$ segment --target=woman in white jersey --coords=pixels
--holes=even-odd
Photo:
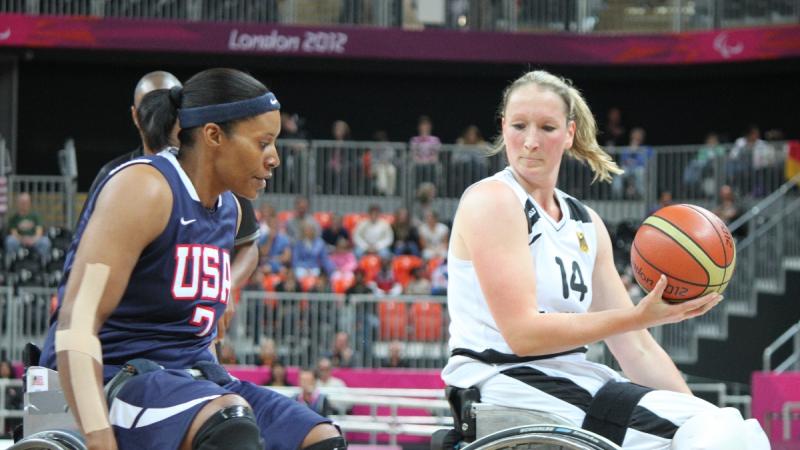
[[[663,276],[653,291],[634,307],[614,266],[609,235],[599,215],[555,187],[564,152],[587,163],[601,182],[622,171],[597,144],[595,119],[579,92],[564,80],[541,70],[522,75],[505,90],[500,110],[502,132],[496,150],[505,151],[510,167],[470,187],[463,195],[454,220],[448,256],[448,306],[451,317],[450,359],[442,375],[446,384],[460,388],[479,387],[482,403],[553,412],[589,430],[603,434],[627,449],[769,449],[765,434],[754,420],[743,421],[737,410],[717,407],[693,396],[673,362],[648,332],[647,328],[700,316],[721,301],[721,295],[713,294],[679,304],[669,304],[660,299],[667,282]],[[585,360],[585,345],[601,340],[605,340],[627,379],[607,367]]]

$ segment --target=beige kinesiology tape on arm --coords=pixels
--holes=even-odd
[[[95,361],[102,366],[102,351],[100,342],[94,331],[94,322],[109,277],[110,269],[106,264],[87,264],[73,305],[68,324],[56,332],[55,346],[57,352],[66,351],[67,367],[58,369],[67,371],[65,375],[69,378],[76,404],[76,414],[85,433],[106,429],[110,427],[107,412],[103,405],[102,388],[95,372]]]

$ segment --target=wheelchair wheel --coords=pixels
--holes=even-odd
[[[11,446],[8,450],[86,450],[83,440],[76,432],[60,430],[54,430],[52,431],[42,431],[31,435]]]
[[[619,450],[620,448],[605,438],[578,428],[554,425],[533,425],[510,428],[488,435],[462,448],[462,450],[526,450],[530,449],[543,450]]]

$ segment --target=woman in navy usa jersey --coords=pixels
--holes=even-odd
[[[65,395],[90,449],[214,450],[221,449],[327,450],[347,446],[335,427],[311,410],[269,390],[230,378],[210,350],[219,320],[231,298],[230,252],[241,215],[231,192],[254,199],[280,162],[274,145],[280,131],[279,101],[260,82],[241,72],[229,69],[210,69],[197,74],[180,87],[150,92],[142,101],[139,118],[143,126],[154,148],[163,148],[177,119],[181,147],[127,162],[111,172],[88,201],[65,265],[65,283],[59,288],[59,303],[39,364],[58,370]]]
[[[600,217],[579,201],[555,188],[564,153],[588,164],[597,179],[608,181],[621,170],[597,144],[595,119],[579,92],[564,80],[544,71],[533,71],[517,79],[505,90],[500,110],[502,131],[496,151],[504,151],[510,166],[465,190],[454,219],[448,255],[448,301],[451,357],[442,374],[446,384],[460,388],[478,387],[483,403],[545,411],[558,414],[576,425],[603,435],[627,449],[768,449],[766,437],[755,420],[744,421],[737,410],[717,407],[693,396],[673,362],[646,329],[703,315],[722,299],[717,293],[671,306],[660,299],[667,282],[663,275],[652,292],[634,306],[615,268],[609,235]],[[627,378],[585,358],[586,345],[604,339]]]

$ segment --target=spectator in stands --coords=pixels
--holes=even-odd
[[[270,203],[266,202],[262,202],[258,208],[257,217],[260,231],[262,236],[268,233],[270,229],[269,220],[270,218],[275,217],[277,220],[277,214],[275,209]],[[277,221],[276,224],[281,225]]]
[[[603,138],[607,147],[614,147],[624,145],[626,134],[626,129],[622,122],[622,114],[620,108],[616,107],[612,107],[607,111],[606,122],[603,131]]]
[[[662,190],[659,195],[658,202],[652,207],[648,210],[647,216],[651,215],[660,209],[667,206],[674,204],[672,192],[669,190]]]
[[[300,292],[301,290],[296,276],[294,270],[287,270],[283,278],[275,287],[276,292]]]
[[[391,257],[381,259],[381,268],[372,281],[367,283],[371,287],[374,294],[379,295],[398,295],[402,293],[402,286],[395,278],[392,261],[393,261]]]
[[[43,260],[47,259],[50,251],[51,245],[49,238],[45,235],[42,221],[40,217],[36,212],[32,211],[32,202],[30,194],[24,192],[17,195],[16,208],[15,214],[11,216],[8,226],[9,234],[6,238],[5,243],[5,248],[7,253],[15,253],[22,247],[35,250]]]
[[[418,227],[421,224],[426,212],[433,210],[433,204],[437,194],[437,189],[434,183],[428,182],[423,182],[417,187],[416,196],[416,202],[414,216],[413,220]]]
[[[295,198],[293,216],[286,222],[286,233],[292,241],[295,241],[302,238],[303,232],[303,225],[308,224],[312,225],[315,230],[315,234],[319,235],[320,227],[318,223],[309,211],[310,203],[308,198],[302,195]]]
[[[368,286],[365,280],[365,275],[363,269],[356,269],[354,272],[354,280],[353,285],[348,288],[346,292],[347,296],[348,295],[360,294],[358,295],[373,294],[373,289]]]
[[[639,199],[643,197],[645,193],[645,178],[647,165],[649,160],[653,154],[653,148],[644,145],[646,134],[645,130],[639,126],[631,130],[629,144],[620,154],[620,167],[626,171],[624,173],[614,178],[612,182],[612,192],[616,198]]]
[[[344,275],[351,274],[356,270],[358,263],[354,253],[352,250],[350,241],[340,236],[335,249],[330,255],[330,259],[334,266],[336,272]]]
[[[388,357],[381,362],[381,367],[388,368],[406,368],[410,367],[409,361],[403,356],[403,343],[397,340],[393,340],[388,347]]]
[[[431,295],[447,295],[448,271],[447,266],[448,266],[446,257],[432,272],[431,277]]]
[[[262,234],[258,242],[260,257],[260,266],[264,273],[269,273],[282,274],[292,261],[292,247],[290,239],[280,228],[276,214],[270,214],[266,219]]]
[[[359,366],[357,355],[350,345],[350,338],[347,332],[343,331],[340,331],[336,333],[332,350],[328,357],[331,362],[333,367],[341,367],[350,368]]]
[[[335,268],[329,258],[327,249],[324,242],[318,235],[317,229],[312,223],[304,223],[302,230],[302,238],[297,240],[294,245],[292,251],[292,268],[297,278],[302,278],[308,276],[318,276],[322,273],[331,274]]]
[[[282,170],[284,183],[283,186],[288,192],[298,192],[302,173],[303,155],[308,150],[308,134],[302,126],[304,121],[296,114],[291,114],[287,112],[281,112],[281,146],[284,150],[282,160]]]
[[[331,404],[326,394],[320,392],[317,386],[317,380],[314,371],[308,369],[300,370],[299,379],[299,384],[301,391],[296,397],[297,401],[305,404],[317,413],[325,417],[339,413]]]
[[[218,358],[221,364],[230,365],[234,365],[238,363],[237,358],[234,347],[229,343],[225,342],[220,345],[220,350]]]
[[[385,130],[379,130],[375,132],[373,139],[376,142],[372,151],[372,173],[375,179],[375,186],[379,194],[387,196],[392,196],[395,194],[396,186],[397,168],[395,164],[396,155],[396,151],[393,145],[388,142],[388,137]]]
[[[351,164],[350,158],[354,155],[346,146],[345,142],[351,139],[351,130],[349,124],[342,120],[337,120],[332,123],[331,131],[332,137],[335,142],[329,150],[328,158],[325,167],[325,172],[321,174],[323,180],[325,180],[324,186],[326,193],[337,194],[345,193],[347,178],[343,174],[347,173]]]
[[[476,125],[469,125],[462,133],[460,137],[456,140],[457,147],[455,147],[451,156],[451,165],[453,172],[448,179],[452,181],[448,187],[449,193],[452,196],[458,197],[464,189],[474,182],[488,175],[488,161],[486,154],[488,153],[489,147],[480,130]]]
[[[308,292],[322,294],[327,293],[331,293],[331,288],[328,275],[324,273],[320,273],[314,281],[314,285],[310,288]]]
[[[372,204],[368,210],[369,215],[368,219],[360,221],[353,233],[353,239],[356,254],[359,258],[368,253],[372,253],[377,254],[383,258],[391,256],[391,252],[390,248],[394,238],[393,232],[389,223],[380,217],[381,210],[380,206],[376,204]]]
[[[345,382],[341,379],[332,375],[332,363],[330,359],[323,357],[318,360],[316,370],[318,377],[318,383],[319,387],[330,387],[337,388],[346,387]]]
[[[0,406],[0,408],[8,410],[19,410],[23,409],[23,391],[21,386],[5,386],[5,404]],[[12,364],[8,361],[4,360],[0,362],[0,380],[5,379],[14,379],[18,378],[15,374]],[[5,423],[5,429],[0,431],[0,435],[11,435],[14,429],[21,423],[21,419],[15,418],[6,418]]]
[[[418,228],[422,250],[422,255],[424,259],[428,260],[432,258],[443,258],[447,256],[449,233],[449,228],[438,220],[438,215],[435,211],[431,210],[425,213],[424,221]]]
[[[261,343],[259,347],[259,365],[264,367],[268,367],[272,365],[274,361],[278,359],[276,345],[274,339],[270,338],[264,338]]]
[[[438,167],[439,162],[439,158],[438,154],[441,147],[441,142],[439,138],[431,134],[433,127],[431,119],[427,116],[419,116],[417,125],[418,135],[411,138],[410,143],[410,152],[414,167],[415,181],[418,183],[426,181],[436,183],[440,171]]]
[[[749,194],[754,186],[749,183],[753,181],[753,173],[770,165],[775,160],[774,149],[761,138],[760,128],[756,125],[749,125],[746,130],[744,135],[736,140],[729,154],[726,168],[728,184],[739,194]]]
[[[729,224],[736,220],[742,213],[742,209],[737,200],[734,191],[731,186],[727,185],[720,186],[719,195],[719,203],[713,212],[727,224]]]
[[[783,161],[789,149],[783,146],[784,135],[782,131],[778,129],[769,129],[764,134],[767,145],[760,148],[761,152],[754,152],[753,166],[755,173],[754,188],[753,195],[757,197],[762,197],[772,192],[778,188],[783,180]]]
[[[270,366],[270,376],[269,380],[265,384],[265,386],[271,386],[282,387],[293,386],[287,379],[287,371],[285,366],[280,359],[275,359]]]
[[[428,279],[424,268],[418,267],[411,270],[411,279],[404,290],[404,294],[409,295],[431,295],[431,283]]]
[[[720,144],[718,135],[714,132],[710,132],[706,136],[703,146],[699,148],[696,157],[689,163],[684,172],[683,177],[683,181],[688,189],[702,192],[705,195],[710,197],[713,193],[713,187],[714,181],[713,177],[714,165],[714,161],[723,159],[725,155],[725,147]]]
[[[396,255],[409,255],[420,256],[420,250],[419,237],[417,228],[412,222],[411,217],[407,208],[401,207],[395,211],[392,227],[394,238],[392,245],[392,252]]]
[[[322,230],[322,238],[329,247],[335,247],[341,237],[349,241],[351,241],[349,232],[344,227],[342,221],[342,216],[338,214],[333,214],[330,226]]]

